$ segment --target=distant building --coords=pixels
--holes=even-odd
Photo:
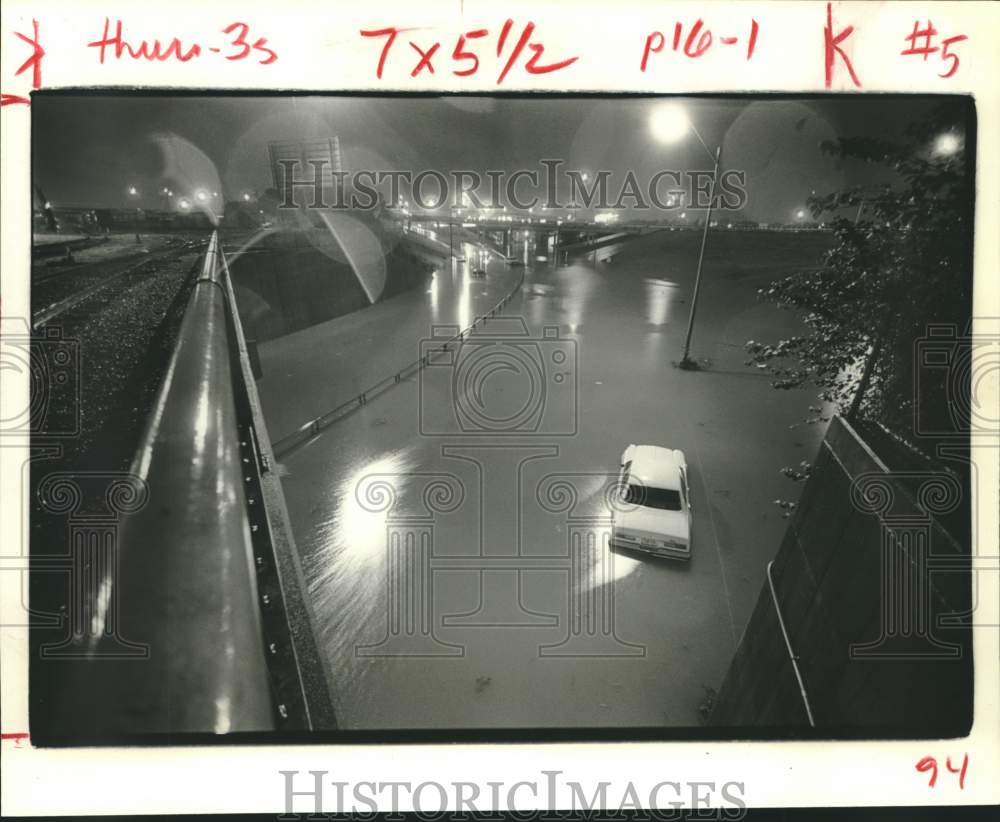
[[[285,169],[289,161],[295,162],[295,179],[310,181],[314,179],[315,169],[318,167],[325,198],[332,201],[335,189],[334,172],[343,172],[343,160],[338,136],[334,135],[324,140],[300,141],[272,141],[268,143],[268,157],[274,189],[282,199],[285,183]],[[298,203],[311,202],[312,194],[300,186],[295,193],[294,201]],[[303,190],[308,200],[301,200]]]

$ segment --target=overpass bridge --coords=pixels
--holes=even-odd
[[[577,220],[553,220],[511,215],[476,216],[471,219],[455,217],[442,218],[425,214],[405,215],[401,220],[407,229],[426,234],[432,232],[432,236],[452,246],[457,242],[470,241],[482,243],[507,256],[511,256],[514,242],[517,237],[532,237],[536,245],[562,264],[567,262],[570,254],[591,251],[665,228],[647,223],[617,223],[605,225],[591,221]]]

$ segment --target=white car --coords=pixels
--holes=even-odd
[[[691,532],[692,518],[685,456],[682,451],[657,446],[632,444],[622,454],[618,490],[618,503],[614,506],[611,539],[611,546],[647,552],[662,556],[689,561],[691,554]]]

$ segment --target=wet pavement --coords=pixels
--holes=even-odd
[[[759,237],[718,240],[707,260],[691,354],[706,366],[700,371],[678,370],[699,238],[692,232],[659,232],[554,269],[530,268],[504,319],[486,324],[458,353],[388,391],[283,458],[278,468],[312,597],[320,646],[341,728],[548,728],[696,726],[709,689],[718,688],[764,581],[766,564],[776,553],[787,522],[772,500],[794,498],[797,488],[780,475],[780,468],[814,458],[824,426],[802,424],[815,393],[773,390],[767,377],[744,366],[743,342],[778,338],[801,329],[796,315],[756,301],[756,288],[793,267],[817,265],[820,251],[806,242],[775,249]],[[609,499],[622,450],[630,443],[660,444],[686,451],[694,516],[692,561],[686,564],[608,549]],[[318,326],[315,339],[292,334],[276,362],[292,362],[296,336],[310,353],[324,404],[342,393],[337,374],[385,375],[355,367],[365,348],[324,340]],[[471,315],[482,286],[459,271],[459,288],[420,294],[425,306],[464,305]],[[415,340],[431,329],[407,326],[403,307],[392,326],[400,359],[410,360]],[[271,437],[300,420],[282,412],[280,387],[264,401]],[[373,336],[387,334],[386,324],[365,329],[367,310],[335,322]],[[310,365],[303,352],[301,380]]]
[[[354,397],[374,383],[401,370],[419,358],[419,341],[430,334],[434,325],[468,328],[475,317],[487,312],[516,287],[522,271],[506,265],[498,256],[466,243],[463,247],[463,261],[442,260],[426,284],[360,310],[263,343],[259,347],[263,376],[257,383],[272,442],[278,441],[311,420]],[[485,278],[474,277],[472,271],[478,267],[489,272]]]

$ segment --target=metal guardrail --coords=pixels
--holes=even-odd
[[[149,504],[125,521],[122,532],[119,597],[121,621],[130,635],[150,646],[150,659],[132,665],[113,687],[127,732],[226,732],[267,730],[275,728],[275,711],[269,681],[255,575],[238,421],[226,291],[223,284],[218,235],[213,234],[179,330],[178,340],[131,470],[149,485]]]
[[[236,393],[240,446],[246,468],[244,479],[258,587],[258,595],[279,730],[336,729],[337,721],[328,688],[334,673],[328,669],[316,643],[315,622],[280,480],[270,469],[273,462],[273,453],[254,377],[252,349],[244,335],[226,255],[220,251],[220,263],[225,272],[222,281],[228,302],[231,335],[230,343],[236,365]]]
[[[416,374],[426,366],[442,357],[457,344],[460,346],[471,332],[491,319],[498,316],[523,285],[525,273],[523,268],[512,290],[489,311],[482,315],[476,316],[470,326],[462,330],[456,335],[443,341],[436,353],[428,354],[410,363],[389,376],[373,384],[349,399],[321,415],[300,426],[297,430],[273,443],[275,457],[284,456],[296,447],[313,438],[345,415],[366,405],[369,400]]]
[[[766,567],[766,573],[772,600],[788,656],[793,668],[800,694],[810,727],[815,727],[815,722],[804,681],[798,664],[799,658],[795,653],[792,646],[789,634],[786,627],[775,587],[772,572],[772,568],[775,561],[771,560]]]

